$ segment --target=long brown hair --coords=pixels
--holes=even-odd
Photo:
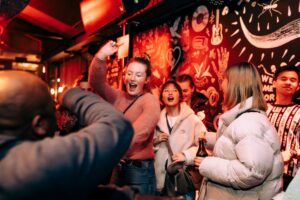
[[[227,109],[231,109],[236,105],[240,103],[240,108],[244,106],[247,98],[253,96],[252,108],[254,108],[265,111],[267,107],[262,90],[261,78],[255,66],[252,64],[246,62],[242,62],[231,66],[227,68],[224,74],[225,78],[227,78],[228,82],[227,89],[227,94],[224,98],[224,105]]]

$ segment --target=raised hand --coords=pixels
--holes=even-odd
[[[111,40],[109,41],[101,47],[97,53],[96,52],[96,57],[101,60],[105,60],[107,57],[112,55],[117,52],[119,45],[114,41]]]

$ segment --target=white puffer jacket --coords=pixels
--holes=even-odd
[[[275,128],[271,125],[264,111],[247,112],[252,106],[252,97],[247,99],[246,104],[243,108],[239,108],[239,104],[221,116],[219,121],[218,138],[214,147],[213,156],[205,158],[199,167],[200,173],[208,179],[207,192],[211,186],[216,189],[214,193],[218,190],[225,195],[230,192],[231,198],[246,199],[251,196],[251,199],[270,200],[273,196],[281,191],[281,181],[283,170],[283,160],[280,151],[280,143]],[[206,199],[212,199],[207,194]]]

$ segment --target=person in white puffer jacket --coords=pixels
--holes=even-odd
[[[280,143],[275,129],[269,121],[265,113],[266,105],[263,96],[260,77],[256,69],[252,64],[246,63],[239,63],[228,68],[225,72],[222,84],[222,88],[224,95],[224,100],[223,104],[225,112],[220,117],[216,143],[214,147],[213,156],[204,158],[199,157],[195,158],[195,165],[199,166],[199,171],[206,179],[201,188],[199,198],[201,199],[218,199],[227,200],[225,199],[269,200],[282,190],[283,159],[280,153]]]

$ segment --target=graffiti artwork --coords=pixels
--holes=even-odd
[[[245,2],[241,9],[239,11],[235,10],[235,16],[231,22],[230,28],[232,32],[230,36],[233,40],[232,49],[237,52],[239,52],[238,57],[242,60],[246,60],[255,64],[260,72],[263,84],[263,89],[267,102],[275,102],[275,97],[272,84],[273,82],[273,75],[277,68],[289,65],[300,66],[299,55],[297,52],[297,48],[294,48],[297,43],[299,44],[300,32],[300,1],[294,1],[272,0],[261,3],[254,1]]]
[[[204,94],[208,97],[208,110],[207,114],[209,118],[209,129],[214,129],[216,124],[217,117],[221,111],[222,93],[220,90],[220,86],[224,72],[229,65],[239,62],[245,61],[253,63],[257,68],[261,75],[264,87],[265,99],[269,102],[273,102],[275,98],[272,85],[273,81],[273,75],[277,68],[289,65],[299,66],[300,65],[298,48],[300,35],[300,0],[282,0],[258,1],[241,0],[237,1],[229,1],[232,5],[226,4],[227,1],[210,0],[204,5],[198,5],[192,8],[184,14],[168,21],[163,24],[135,35],[133,44],[134,56],[145,51],[150,55],[153,66],[153,72],[151,80],[151,88],[157,94],[159,94],[159,88],[164,81],[171,77],[175,77],[181,74],[188,74],[192,76],[196,86],[196,90]]]

